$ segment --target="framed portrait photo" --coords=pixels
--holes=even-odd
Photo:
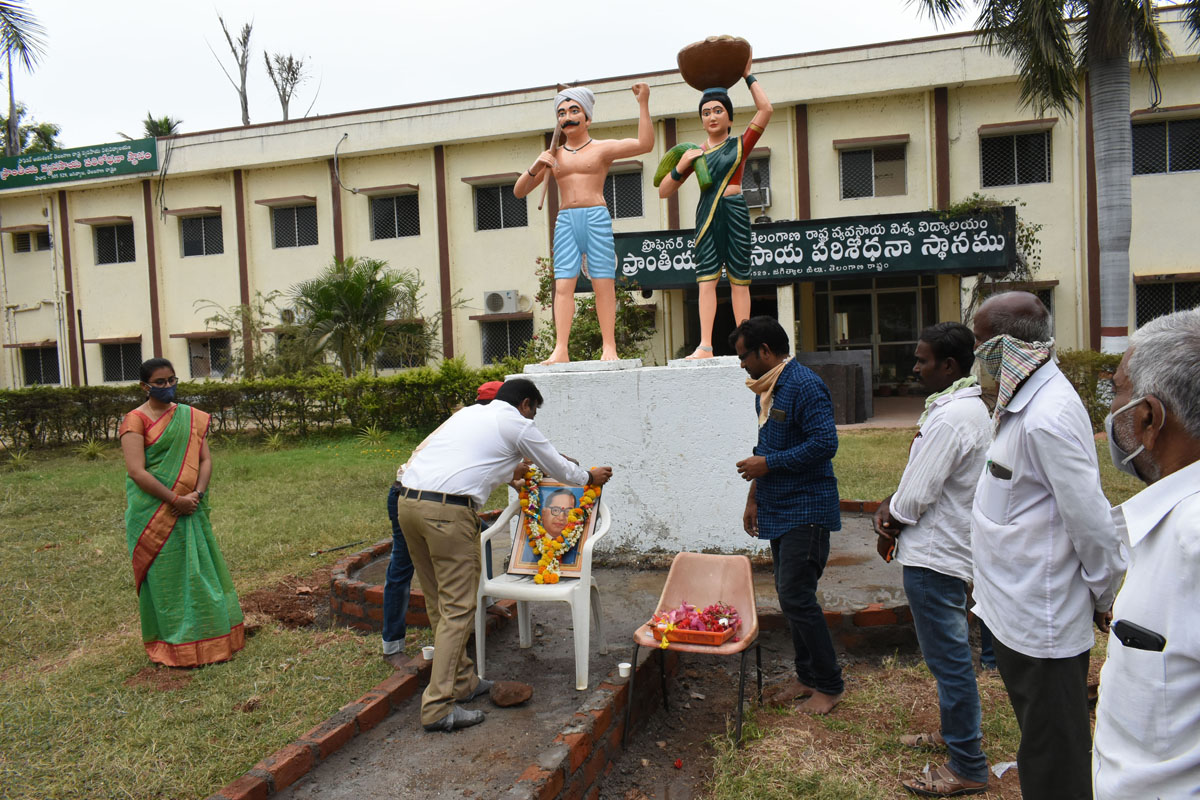
[[[549,537],[566,536],[572,510],[579,509],[585,488],[570,486],[544,478],[538,488],[538,521]],[[538,562],[540,557],[530,543],[530,531],[535,522],[526,514],[522,513],[513,544],[507,572],[511,574],[534,575],[539,572]],[[574,545],[560,555],[560,573],[562,577],[578,577],[582,568],[580,554],[595,525],[596,516],[595,507],[582,524],[582,531]]]

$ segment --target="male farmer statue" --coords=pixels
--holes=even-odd
[[[555,226],[553,248],[555,280],[554,311],[556,342],[554,350],[544,364],[569,362],[568,341],[575,307],[574,292],[585,256],[587,273],[595,294],[597,315],[602,337],[602,360],[616,360],[615,329],[615,280],[616,258],[611,219],[606,207],[603,190],[608,171],[614,161],[651,152],[654,144],[654,133],[648,106],[649,86],[640,82],[631,86],[640,108],[637,139],[594,140],[589,133],[595,99],[591,91],[582,87],[566,88],[554,98],[557,122],[566,141],[559,149],[544,151],[515,184],[514,193],[518,198],[526,196],[545,179],[547,171],[551,169],[560,191],[560,207]]]

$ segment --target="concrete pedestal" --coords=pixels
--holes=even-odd
[[[604,499],[614,512],[613,527],[599,546],[605,550],[623,549],[636,552],[693,550],[742,551],[763,546],[744,533],[741,520],[749,485],[736,473],[736,462],[751,455],[757,436],[753,394],[745,385],[746,374],[732,357],[694,361],[676,360],[666,367],[577,371],[577,363],[526,370],[546,400],[535,422],[560,451],[579,460],[584,467],[611,465],[615,474],[604,490]]]

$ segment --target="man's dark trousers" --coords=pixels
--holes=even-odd
[[[794,644],[796,673],[799,682],[826,695],[840,695],[844,689],[841,671],[822,609],[816,598],[816,588],[827,561],[830,547],[830,531],[819,525],[804,524],[791,529],[780,537],[770,540],[775,582],[782,612],[788,622]]]
[[[994,644],[996,660],[1021,732],[1017,761],[1022,794],[1024,800],[1088,800],[1091,796],[1091,732],[1087,700],[1088,650],[1074,657],[1054,659],[1034,658],[1012,650],[996,637]]]

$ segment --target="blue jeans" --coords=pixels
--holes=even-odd
[[[793,641],[797,677],[800,682],[824,694],[839,695],[844,689],[841,670],[822,609],[816,598],[816,588],[828,558],[830,545],[829,530],[821,526],[805,524],[792,529],[778,538],[770,540],[775,582],[782,613],[787,620]]]
[[[925,568],[905,566],[903,570],[904,586],[924,660],[937,682],[942,735],[950,753],[949,768],[960,777],[972,781],[986,782],[988,778],[987,763],[981,748],[981,707],[969,641],[966,602],[967,586],[964,580]]]
[[[406,621],[414,566],[398,521],[397,512],[399,489],[393,485],[389,493],[387,502],[388,514],[392,527],[393,545],[384,588],[382,637],[384,654],[388,655],[403,652],[406,633]]]

